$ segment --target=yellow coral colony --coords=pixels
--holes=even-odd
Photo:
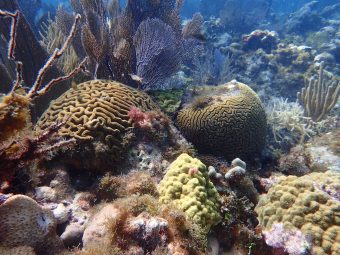
[[[231,160],[237,157],[247,158],[251,157],[260,152],[264,145],[266,128],[266,117],[264,109],[259,98],[253,90],[246,85],[235,80],[216,87],[202,88],[198,88],[196,93],[200,95],[195,101],[186,107],[178,114],[177,123],[180,129],[187,139],[191,142],[203,153],[213,154],[226,157],[226,159]]]
[[[200,160],[191,157],[187,154],[182,154],[170,165],[166,174],[160,183],[158,188],[160,195],[159,201],[164,204],[174,202],[174,204],[184,211],[188,218],[194,221],[207,231],[220,220],[219,209],[219,195],[216,189],[209,179],[207,168]]]
[[[334,172],[328,172],[324,173],[313,173],[300,177],[293,176],[283,177],[279,183],[270,188],[267,194],[262,196],[255,210],[258,214],[258,218],[261,226],[266,230],[270,230],[274,223],[283,223],[285,228],[289,230],[299,229],[308,238],[313,242],[312,247],[312,254],[317,255],[336,255],[340,254],[340,203],[339,199],[340,181],[340,173]]]

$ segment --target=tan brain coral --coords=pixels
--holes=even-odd
[[[340,255],[340,173],[334,172],[327,172],[325,173],[313,173],[301,177],[291,176],[285,177],[277,184],[270,188],[267,194],[261,197],[260,201],[255,210],[256,210],[260,224],[265,230],[269,230],[273,227],[274,223],[283,223],[285,229],[290,230],[299,229],[307,238],[312,240],[312,254],[317,255]]]
[[[95,152],[82,155],[82,158],[94,158],[90,156],[94,154],[97,156],[101,151],[105,151],[103,159],[109,159],[118,160],[122,155],[125,145],[130,144],[127,135],[132,128],[132,124],[129,120],[128,113],[133,106],[138,108],[142,111],[148,111],[158,109],[147,94],[129,87],[117,82],[102,80],[93,80],[78,85],[70,89],[53,102],[45,112],[37,123],[38,129],[45,129],[55,122],[61,122],[67,120],[66,125],[60,130],[59,134],[66,137],[72,137],[76,138],[78,142],[88,142],[85,147],[83,143],[79,148],[83,151]]]
[[[263,148],[265,140],[266,122],[265,112],[259,98],[253,90],[246,85],[235,81],[230,82],[216,87],[200,88],[195,92],[199,95],[194,101],[183,109],[178,115],[177,119],[177,123],[181,130],[189,141],[193,143],[201,152],[206,153],[220,155],[225,157],[229,160],[239,157],[246,158],[257,153]]]
[[[63,247],[61,239],[56,235],[56,222],[51,211],[43,208],[36,202],[32,199],[23,195],[15,195],[6,200],[3,204],[0,205],[0,247],[2,247],[0,251],[8,249],[8,252],[16,252],[31,251],[30,247],[34,248],[35,252],[38,254],[53,254],[58,251]]]

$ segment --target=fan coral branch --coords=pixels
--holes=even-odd
[[[21,85],[22,79],[23,81],[22,72],[22,66],[23,66],[22,62],[19,62],[19,60],[16,64],[16,71],[17,75],[15,83],[12,88],[12,92],[16,91]]]
[[[58,83],[68,79],[72,77],[76,74],[82,71],[85,73],[87,72],[86,67],[86,65],[85,65],[88,59],[86,56],[83,61],[74,69],[68,74],[64,76],[63,76],[53,79],[46,85],[41,89],[35,92],[37,94],[35,94],[36,96],[43,95],[54,85]]]
[[[42,82],[45,75],[47,71],[57,59],[61,57],[64,52],[71,42],[74,35],[76,31],[76,27],[81,17],[78,13],[75,19],[75,21],[70,32],[70,33],[61,49],[55,49],[54,53],[51,56],[39,72],[35,82],[29,91],[27,96],[30,98],[34,98],[35,97],[39,95],[37,94],[43,94],[42,92],[46,93],[47,91],[51,86],[47,87],[47,85],[41,90],[39,90],[42,85]],[[66,79],[67,78],[59,80],[62,81]],[[56,83],[55,81],[52,85]],[[67,77],[68,78],[72,76]]]
[[[14,13],[6,11],[0,10],[0,16],[3,16],[12,18],[11,29],[10,35],[10,39],[8,53],[8,58],[10,59],[14,59],[14,56],[15,42],[17,27],[18,19],[19,21],[19,16],[20,12],[18,10]]]
[[[310,78],[307,85],[307,81],[304,88],[297,95],[298,99],[303,103],[307,116],[311,117],[313,121],[319,122],[329,113],[336,103],[339,97],[340,93],[340,81],[327,81],[324,76],[323,65],[320,66],[318,79]]]

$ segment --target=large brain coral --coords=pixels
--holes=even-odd
[[[285,177],[277,184],[270,188],[267,194],[262,196],[255,210],[258,214],[258,218],[261,226],[268,231],[274,229],[276,224],[282,224],[287,231],[295,230],[300,231],[312,242],[311,254],[316,255],[340,255],[340,173],[334,172],[327,172],[325,173],[312,173],[301,177],[291,176]]]
[[[13,252],[16,250],[20,255],[19,250],[26,250],[28,255],[29,246],[33,248],[37,254],[54,254],[64,247],[61,240],[57,235],[56,230],[57,223],[51,211],[47,209],[43,209],[35,200],[23,195],[16,195],[7,199],[4,203],[0,205],[0,247],[2,247],[0,251],[5,249],[5,247]]]
[[[266,122],[266,117],[264,109],[259,98],[253,90],[246,85],[238,82],[234,80],[228,83],[215,87],[203,88],[197,90],[198,96],[193,102],[180,111],[177,118],[177,123],[180,129],[188,140],[194,144],[200,152],[223,156],[230,160],[237,157],[247,158],[257,153],[263,148],[265,140]]]
[[[38,129],[47,129],[52,123],[66,121],[66,125],[64,125],[59,133],[59,135],[69,138],[76,138],[80,146],[78,150],[82,152],[81,159],[83,168],[88,163],[91,166],[98,166],[109,159],[111,163],[120,159],[126,147],[131,140],[128,135],[133,126],[129,118],[128,113],[132,107],[136,107],[143,111],[149,111],[158,109],[156,105],[147,94],[129,87],[117,82],[102,80],[92,80],[78,85],[70,89],[53,102],[40,119],[37,124]],[[88,162],[84,159],[89,159]]]
[[[204,229],[209,230],[211,226],[216,224],[220,220],[219,209],[219,195],[215,187],[209,179],[207,168],[200,160],[191,157],[187,154],[183,153],[170,165],[166,174],[160,183],[158,188],[160,195],[159,201],[165,204],[173,202],[181,209],[184,211],[188,218],[199,224]]]

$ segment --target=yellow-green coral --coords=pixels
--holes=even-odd
[[[219,195],[216,189],[209,179],[207,168],[200,160],[191,157],[187,154],[182,154],[170,165],[166,174],[160,183],[158,188],[160,195],[159,201],[164,204],[167,204],[172,202],[186,213],[187,217],[194,221],[207,231],[220,220],[219,209]]]
[[[193,102],[186,106],[179,113],[177,117],[177,123],[180,129],[188,140],[194,144],[200,152],[222,156],[229,160],[239,157],[246,158],[253,157],[255,154],[260,152],[264,145],[265,140],[266,122],[266,117],[264,109],[259,98],[251,88],[244,84],[234,80],[223,85],[214,87],[202,88],[195,90],[196,97]]]
[[[340,173],[334,172],[327,172],[325,173],[313,173],[300,177],[293,176],[283,177],[278,184],[269,189],[268,194],[264,195],[255,209],[258,214],[258,218],[261,226],[266,230],[270,230],[274,223],[282,223],[287,230],[300,229],[307,238],[311,238],[312,244],[312,254],[317,255],[326,255],[324,254],[335,255],[340,254],[340,203],[339,199],[340,181]]]

